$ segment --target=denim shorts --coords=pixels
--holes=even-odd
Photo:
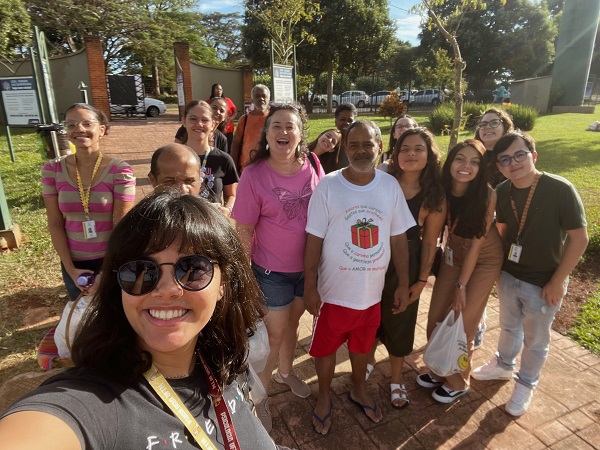
[[[264,296],[266,300],[267,305],[270,310],[284,310],[290,307],[295,297],[303,298],[304,289],[304,272],[278,272],[270,271],[252,262],[252,269]]]

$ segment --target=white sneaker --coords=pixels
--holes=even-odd
[[[255,404],[255,411],[256,415],[260,420],[263,426],[268,433],[270,433],[272,429],[272,419],[270,409],[270,398],[268,398],[259,403]]]
[[[505,407],[506,412],[507,412],[513,416],[520,416],[524,414],[527,410],[531,402],[533,395],[533,389],[530,388],[520,383],[516,383],[516,385],[512,395],[510,399],[507,403]]]
[[[495,357],[484,365],[474,369],[471,375],[474,379],[483,381],[490,380],[509,380],[512,378],[513,370],[511,369],[505,369],[499,366],[497,357]]]

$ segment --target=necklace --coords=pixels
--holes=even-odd
[[[187,373],[180,375],[169,376],[165,376],[165,379],[181,379],[189,377],[192,373],[195,366],[196,360],[196,355],[194,354],[188,371]]]

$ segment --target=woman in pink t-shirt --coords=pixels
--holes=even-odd
[[[304,398],[310,395],[311,389],[291,371],[297,342],[299,320],[305,310],[303,299],[305,230],[309,200],[315,187],[324,174],[317,157],[308,152],[304,135],[307,119],[302,107],[290,104],[271,106],[256,152],[241,177],[238,190],[238,200],[235,204],[232,216],[236,221],[236,228],[248,253],[251,257],[253,269],[266,300],[268,312],[264,319],[269,334],[270,352],[266,364],[259,377],[267,391],[275,364],[279,358],[279,370],[274,378],[279,383],[288,385],[295,394]],[[269,406],[269,398],[256,405],[257,414],[268,432],[272,427]]]

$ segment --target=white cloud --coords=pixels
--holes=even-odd
[[[397,38],[401,40],[408,41],[414,46],[419,45],[418,34],[420,33],[421,29],[420,30],[421,17],[417,15],[409,15],[402,18],[398,18],[394,19],[396,24],[397,29],[396,34]]]

